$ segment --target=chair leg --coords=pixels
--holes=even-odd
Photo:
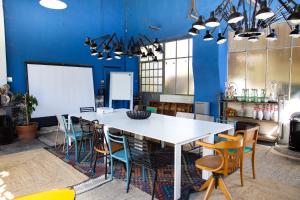
[[[105,167],[105,180],[107,180],[107,154],[105,154],[105,159],[104,157],[105,161],[104,160]]]
[[[209,183],[207,191],[204,197],[204,200],[208,200],[214,190],[215,186],[215,180],[216,179],[212,178]]]
[[[243,173],[243,157],[240,161],[240,176],[241,186],[244,186]]]
[[[79,158],[78,149],[78,145],[76,139],[74,140],[75,150],[75,157],[76,163],[79,163]]]
[[[154,177],[152,189],[152,200],[154,200],[155,194],[155,189],[157,178],[157,170],[155,170],[154,173]]]
[[[66,159],[69,160],[69,140],[67,137],[66,142]]]
[[[257,178],[256,177],[255,170],[255,153],[253,150],[252,155],[252,167],[253,179]]]
[[[223,177],[219,177],[218,180],[218,184],[221,190],[225,196],[227,200],[232,200],[232,198],[222,178]]]
[[[129,177],[131,169],[130,167],[131,163],[130,165],[128,161],[127,160],[126,167],[126,190],[128,193],[129,187]]]
[[[56,130],[55,143],[54,147],[55,146],[56,149],[58,137],[59,131],[59,123]]]
[[[94,162],[93,171],[95,174],[96,170],[97,158],[99,153],[97,152],[96,151]]]
[[[145,180],[145,168],[146,167],[142,166],[142,178],[144,182]]]
[[[132,173],[132,168],[133,164],[131,163],[130,165],[130,169],[129,178],[127,190],[126,192],[128,193],[130,185]]]
[[[113,180],[113,159],[110,155],[110,170],[111,176],[110,180]]]
[[[208,180],[206,180],[204,184],[199,188],[194,187],[194,189],[195,191],[200,192],[208,188],[208,187],[210,183],[213,178],[213,176],[210,176]]]

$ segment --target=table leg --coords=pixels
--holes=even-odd
[[[210,134],[210,135],[204,138],[203,137],[203,142],[214,144],[214,134]],[[212,174],[212,173],[208,171],[202,170],[202,178],[206,180],[208,180],[208,179]],[[214,151],[206,148],[203,148],[203,156],[212,155],[213,155]]]
[[[174,199],[176,200],[180,198],[181,196],[181,145],[175,145],[174,154]]]

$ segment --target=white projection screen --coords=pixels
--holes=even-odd
[[[37,99],[39,104],[32,116],[32,118],[36,118],[54,116],[58,114],[64,114],[77,113],[80,111],[80,107],[95,107],[95,101],[93,79],[93,72],[91,67],[73,66],[45,64],[35,64],[27,63],[28,88],[29,94],[35,96]]]

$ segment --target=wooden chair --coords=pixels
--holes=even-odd
[[[244,157],[252,156],[251,157],[252,165],[252,169],[253,179],[255,179],[255,159],[256,147],[259,130],[259,126],[253,128],[245,130],[240,130],[236,131],[237,138],[240,135],[244,136],[243,137],[243,154],[242,154],[240,170],[241,184],[243,187],[243,161]],[[231,150],[231,152],[233,151],[235,150]]]
[[[105,181],[107,178],[107,164],[108,164],[107,160],[109,157],[109,148],[104,132],[103,125],[102,125],[98,123],[94,123],[93,130],[93,147],[92,158],[90,162],[90,166],[91,168],[93,164],[93,172],[96,173],[96,169],[97,161],[99,158],[104,157],[105,171]],[[115,152],[120,150],[124,147],[120,144],[114,143],[112,145],[112,152]],[[99,155],[100,153],[100,157]]]
[[[213,190],[219,186],[221,190],[224,194],[227,200],[232,198],[221,176],[226,176],[230,173],[236,170],[240,165],[243,144],[243,140],[241,136],[236,137],[220,134],[219,133],[219,137],[224,137],[231,141],[223,141],[215,144],[211,144],[200,141],[196,141],[197,144],[206,148],[214,150],[216,152],[215,155],[211,155],[205,156],[196,160],[195,166],[200,169],[209,171],[213,173],[211,177],[202,185],[200,189],[196,189],[197,191],[201,191],[207,188],[207,191],[204,198],[205,200],[209,199],[210,195],[212,194]],[[237,151],[234,153],[229,153],[229,149],[234,149]]]

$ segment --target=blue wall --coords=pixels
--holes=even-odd
[[[95,37],[116,32],[120,37],[124,38],[124,1],[120,0],[112,0],[108,1],[104,0],[64,0],[68,4],[68,8],[64,10],[53,10],[45,8],[39,5],[38,0],[4,0],[4,12],[6,31],[6,46],[7,54],[8,76],[13,76],[12,90],[26,92],[26,80],[25,61],[38,61],[93,65],[94,77],[95,91],[99,88],[100,80],[103,79],[103,66],[121,66],[121,70],[125,70],[125,59],[108,61],[99,61],[94,57],[90,56],[88,47],[83,45],[86,36]]]
[[[136,35],[139,33],[144,33],[153,38],[157,37],[163,40],[174,39],[184,37],[188,37],[187,33],[191,25],[194,21],[188,18],[188,11],[190,8],[191,1],[183,0],[142,0],[125,0],[126,4],[126,10],[127,22],[125,26],[128,31],[128,35]],[[194,37],[193,54],[193,64],[195,84],[195,101],[207,101],[211,102],[211,114],[217,116],[218,112],[217,95],[223,91],[227,76],[227,43],[221,46],[216,45],[216,40],[208,42],[203,41],[204,32],[203,30],[199,36]],[[218,1],[196,1],[197,9],[201,15],[208,17],[211,10],[217,6]],[[148,29],[149,25],[161,26],[161,30],[155,31]],[[214,34],[215,39],[219,30],[216,30]]]

